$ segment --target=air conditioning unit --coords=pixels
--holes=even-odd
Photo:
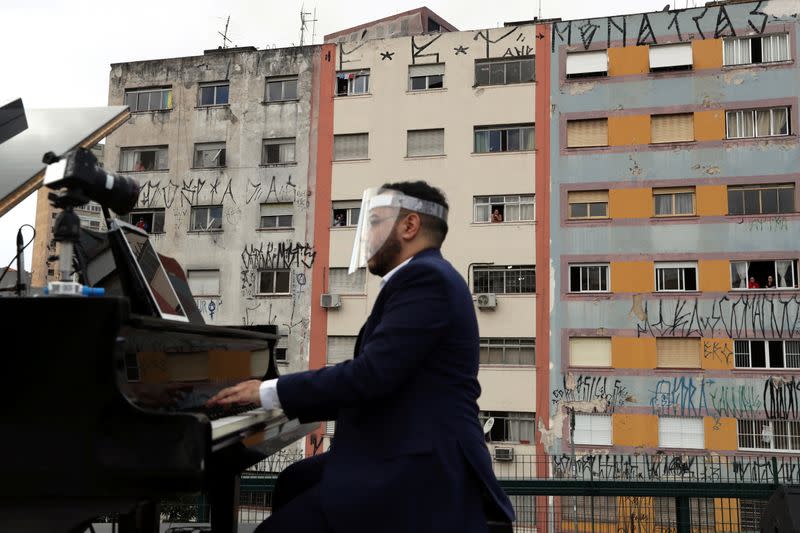
[[[502,462],[510,462],[514,460],[514,448],[510,447],[505,447],[497,446],[494,450],[494,457],[495,461]]]
[[[320,299],[320,303],[321,307],[329,309],[337,309],[341,307],[341,299],[339,294],[322,294]]]
[[[479,309],[495,309],[497,305],[497,301],[496,294],[492,293],[485,293],[481,294],[476,294],[476,302]]]

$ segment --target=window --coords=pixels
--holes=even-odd
[[[475,293],[517,294],[524,293],[535,293],[535,266],[512,266],[474,267],[473,273],[474,281],[473,288]]]
[[[657,368],[700,368],[700,338],[656,338],[657,362]]]
[[[608,69],[608,57],[606,49],[601,51],[577,52],[567,53],[566,62],[566,79],[576,78],[606,76]]]
[[[427,130],[408,130],[407,135],[407,157],[444,155],[444,129],[429,129]]]
[[[292,203],[265,203],[260,205],[260,222],[259,227],[262,229],[289,229],[293,228],[293,215],[294,207]]]
[[[607,337],[571,337],[569,340],[569,365],[575,367],[611,367],[611,338]]]
[[[190,231],[209,231],[222,229],[222,205],[216,206],[192,207],[191,212],[191,220]]]
[[[336,227],[357,226],[360,211],[361,201],[333,201],[332,220],[332,226]]]
[[[523,124],[525,125],[505,126],[485,126],[475,127],[474,132],[474,151],[477,153],[485,153],[519,151],[529,151],[534,149],[534,128],[533,124]]]
[[[683,113],[681,114],[673,114],[655,115],[651,116],[651,143],[655,144],[659,143],[682,142],[694,141],[693,118],[693,113]]]
[[[734,351],[735,367],[740,368],[800,368],[800,341],[796,340],[735,340],[734,345]]]
[[[656,217],[677,216],[691,216],[695,214],[695,187],[685,187],[681,188],[656,188],[652,189],[654,202],[654,213]]]
[[[294,77],[266,78],[266,90],[265,101],[270,102],[289,101],[298,99],[298,92],[297,90],[298,78]]]
[[[574,191],[568,192],[569,218],[572,219],[608,218],[608,190],[600,191]]]
[[[535,338],[480,338],[480,364],[497,365],[535,365]]]
[[[335,294],[356,294],[360,295],[365,294],[366,280],[366,268],[360,268],[352,274],[348,274],[349,268],[329,268],[329,275],[328,292]]]
[[[582,264],[580,265],[570,265],[570,292],[609,292],[609,264]]]
[[[574,416],[574,444],[583,445],[593,445],[608,446],[612,445],[612,419],[610,415],[598,414],[576,414]]]
[[[421,65],[413,65],[409,66],[409,90],[412,91],[434,89],[438,89],[443,88],[443,83],[445,64],[423,64]]]
[[[511,412],[489,411],[481,411],[479,415],[481,425],[484,427],[489,419],[495,419],[489,431],[485,436],[487,442],[498,443],[502,442],[521,443],[527,444],[535,442],[535,413],[531,412]]]
[[[368,133],[359,133],[355,134],[344,134],[334,135],[334,161],[355,160],[364,159],[368,159]]]
[[[475,65],[475,86],[504,85],[533,82],[535,78],[534,56],[516,59],[506,60],[476,60]]]
[[[295,152],[296,144],[295,138],[276,138],[274,139],[266,139],[263,141],[262,162],[263,165],[271,165],[296,163],[296,156]]]
[[[690,516],[691,530],[698,532],[716,532],[716,522],[714,503],[714,499],[710,498],[692,498],[689,500],[690,506]],[[661,531],[677,531],[677,514],[674,497],[653,497],[654,517],[654,525]]]
[[[649,46],[649,60],[651,72],[685,70],[691,70],[693,62],[691,43],[680,43],[678,44],[656,45]]]
[[[568,148],[592,147],[608,146],[608,118],[601,118],[599,119],[573,120],[567,121],[567,144]]]
[[[354,71],[343,71],[337,73],[336,88],[336,96],[348,96],[362,94],[367,94],[369,91],[369,78],[370,74],[369,69]]]
[[[787,61],[791,59],[788,34],[784,33],[757,37],[749,37],[725,39],[723,54],[725,66],[748,64],[756,64],[783,61]]]
[[[215,143],[195,143],[193,168],[214,168],[226,166],[226,146],[224,142],[219,142]]]
[[[762,514],[766,511],[768,500],[744,499],[739,499],[740,531],[755,532],[759,532],[761,526]]]
[[[762,289],[779,289],[784,288],[791,289],[797,287],[797,259],[783,259],[772,261],[731,261],[731,271],[732,289],[743,289],[747,290]]]
[[[738,419],[737,424],[738,428],[738,446],[740,450],[796,451],[800,451],[800,421],[778,420],[748,420]]]
[[[258,294],[263,295],[281,295],[290,293],[290,269],[266,269],[258,272]]]
[[[159,208],[157,209],[138,209],[134,210],[129,214],[121,218],[151,234],[164,233],[165,208]]]
[[[785,184],[775,184],[732,186],[728,186],[728,195],[729,215],[742,215],[791,213],[795,211],[794,195],[795,197],[795,186],[792,182]]]
[[[656,291],[660,292],[669,291],[697,291],[697,262],[657,262],[655,265],[655,281]]]
[[[533,221],[535,220],[535,195],[509,195],[507,196],[496,196],[474,197],[474,223]]]
[[[564,520],[591,523],[595,522],[600,523],[609,523],[616,524],[618,521],[617,500],[617,496],[561,496],[561,515]],[[605,531],[605,528],[600,528],[600,531]]]
[[[188,285],[193,296],[220,296],[220,271],[217,269],[191,269],[187,271]]]
[[[353,359],[357,336],[327,336],[327,365],[333,365],[348,360]]]
[[[168,170],[168,150],[167,146],[157,146],[154,147],[123,148],[121,151],[120,164],[120,171],[143,171]]]
[[[288,340],[287,336],[280,336],[277,342],[277,346],[275,348],[275,361],[279,363],[288,363],[288,350],[287,348]]]
[[[163,110],[171,110],[173,105],[173,93],[171,88],[157,88],[153,89],[134,89],[126,90],[124,103],[129,106],[131,112],[139,112]]]
[[[789,107],[770,108],[739,110],[726,112],[726,135],[728,139],[765,137],[790,135]]]
[[[659,447],[666,448],[676,448],[699,449],[705,448],[703,417],[659,417],[658,423],[659,441]]]
[[[200,86],[199,95],[199,106],[204,106],[223,105],[228,104],[229,98],[229,82],[221,82],[223,83],[205,84]]]

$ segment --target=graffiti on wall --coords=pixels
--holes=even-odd
[[[297,188],[290,174],[281,184],[276,176],[272,176],[267,183],[260,181],[255,182],[247,180],[243,189],[240,185],[239,191],[230,178],[225,183],[219,176],[213,181],[197,179],[183,180],[180,185],[170,180],[165,182],[157,181],[146,181],[141,184],[141,190],[137,207],[144,208],[164,207],[168,209],[204,205],[223,204],[227,201],[236,205],[242,203],[248,205],[254,202],[267,203],[293,203],[300,209],[308,209],[308,192]]]
[[[554,22],[551,28],[551,52],[555,52],[557,45],[580,45],[587,51],[597,39],[605,36],[605,45],[608,49],[614,41],[620,40],[623,46],[627,46],[629,37],[636,35],[636,45],[655,45],[659,43],[655,33],[651,19],[655,14],[642,14],[611,16],[603,18]],[[735,37],[737,33],[731,18],[725,5],[706,7],[700,10],[678,9],[668,10],[669,21],[666,26],[668,42],[682,42],[693,39],[701,39]],[[770,16],[761,9],[766,0],[760,0],[748,14],[747,27],[759,35],[764,32]],[[773,15],[772,20],[782,20]]]
[[[767,339],[800,337],[800,298],[793,296],[788,297],[779,295],[758,294],[752,295],[744,294],[737,297],[723,296],[713,300],[686,299],[660,300],[654,305],[647,301],[635,307],[633,312],[641,320],[637,325],[637,336],[669,337],[682,337],[699,336],[711,338],[727,337],[732,338],[760,338]]]
[[[617,408],[633,400],[628,391],[619,379],[614,380],[604,376],[577,375],[577,379],[572,373],[563,376],[563,388],[552,390],[552,403],[558,405],[570,408],[576,411],[587,412],[612,413]]]

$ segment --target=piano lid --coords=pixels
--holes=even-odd
[[[78,147],[90,148],[126,121],[130,114],[127,106],[110,106],[108,107],[56,109],[35,109],[26,111],[27,129],[15,135],[5,142],[0,143],[0,217],[42,186],[45,166],[41,159],[46,152],[51,151],[59,155]]]

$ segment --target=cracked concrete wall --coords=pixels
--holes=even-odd
[[[151,235],[158,252],[176,258],[185,270],[219,269],[219,294],[195,297],[206,322],[214,325],[277,324],[282,338],[278,346],[287,347],[293,371],[308,367],[308,333],[311,287],[311,265],[315,259],[312,208],[307,177],[316,170],[309,167],[309,137],[311,124],[312,60],[321,51],[317,45],[299,48],[261,50],[249,49],[214,50],[199,56],[112,64],[109,82],[109,105],[123,105],[126,88],[172,87],[174,104],[170,111],[135,112],[128,122],[109,136],[106,143],[106,167],[115,171],[120,168],[120,154],[123,147],[168,146],[168,170],[130,173],[143,187],[137,209],[163,209],[165,213],[164,233]],[[258,294],[258,271],[264,267],[290,270],[290,295],[269,297]],[[193,168],[194,144],[206,142],[226,142],[226,167],[210,169]],[[295,140],[295,163],[262,165],[262,140],[272,138],[286,138]],[[298,76],[297,100],[265,104],[266,78],[274,76]],[[190,232],[192,207],[222,205],[223,212],[221,232]],[[259,229],[262,204],[280,204],[293,214],[293,227],[281,231]],[[228,105],[199,107],[200,83],[229,81]]]
[[[663,148],[645,145],[599,150],[565,150],[565,114],[649,114],[674,112],[689,105],[695,110],[753,108],[760,102],[785,102],[792,107],[792,124],[797,123],[798,85],[795,65],[727,67],[679,73],[648,73],[571,81],[564,79],[565,53],[621,47],[624,32],[626,46],[656,45],[788,32],[792,59],[800,56],[797,33],[800,2],[774,0],[622,16],[560,22],[552,25],[551,78],[551,263],[549,267],[552,284],[550,348],[550,405],[538,413],[549,417],[549,430],[539,421],[543,445],[552,453],[567,450],[568,408],[583,412],[704,416],[718,422],[721,417],[798,416],[792,412],[779,412],[768,396],[776,378],[769,370],[736,376],[724,371],[695,373],[637,370],[610,371],[568,368],[569,335],[601,331],[610,336],[685,336],[711,338],[800,338],[800,298],[784,297],[785,303],[765,302],[774,309],[764,313],[765,320],[752,322],[755,300],[749,294],[742,300],[722,294],[656,295],[649,293],[618,295],[613,293],[592,298],[569,296],[568,263],[616,260],[633,261],[670,253],[672,260],[691,260],[701,254],[725,261],[731,254],[798,256],[795,234],[800,233],[800,220],[789,214],[766,229],[750,220],[726,217],[689,223],[657,224],[647,220],[627,224],[565,223],[566,191],[576,188],[661,187],[672,185],[745,183],[751,178],[761,183],[797,181],[800,157],[796,135],[774,141],[685,143]],[[750,326],[743,329],[731,324],[730,313],[739,313],[746,304]],[[795,384],[783,383],[778,399],[794,398]],[[790,317],[781,331],[768,326],[772,316],[779,324],[784,310]]]

